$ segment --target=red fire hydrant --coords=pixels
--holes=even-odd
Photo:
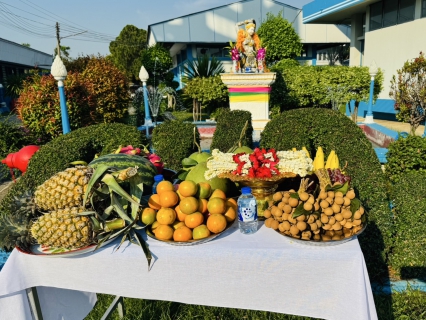
[[[35,145],[30,145],[24,147],[17,152],[8,154],[6,158],[0,161],[2,162],[2,163],[7,165],[10,169],[14,169],[14,168],[18,169],[23,173],[25,173],[26,169],[27,169],[30,158],[38,151],[40,147]]]

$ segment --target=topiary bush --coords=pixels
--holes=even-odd
[[[402,173],[398,177],[398,183],[394,184],[392,188],[391,195],[394,207],[395,233],[395,240],[393,249],[389,257],[390,267],[402,278],[419,278],[426,279],[426,237],[424,236],[426,223],[426,200],[425,196],[426,192],[426,172],[421,172],[411,171]]]
[[[241,142],[241,146],[247,146],[251,148],[253,147],[253,131],[251,114],[249,111],[241,110],[230,110],[224,108],[218,115],[216,121],[217,123],[215,132],[214,133],[210,150],[217,149],[223,152],[226,152],[238,142],[243,129],[246,123],[248,123],[247,128]]]
[[[170,120],[162,123],[155,127],[152,134],[152,145],[156,154],[160,156],[166,167],[176,171],[182,168],[181,162],[183,158],[187,157],[192,153],[199,150],[194,142],[194,131],[195,133],[195,139],[199,145],[200,140],[199,133],[195,125],[189,122],[185,122],[178,120]]]
[[[385,173],[393,183],[397,183],[401,173],[404,173],[414,171],[419,171],[424,173],[426,170],[426,139],[419,136],[408,135],[407,137],[399,136],[399,138],[390,144],[386,155],[387,161],[385,165]]]
[[[368,213],[369,225],[359,238],[371,279],[377,279],[387,274],[386,260],[392,244],[393,227],[387,192],[386,178],[371,143],[360,128],[347,117],[340,113],[329,109],[313,108],[305,108],[286,111],[270,121],[261,134],[260,147],[265,148],[275,148],[279,150],[290,150],[294,147],[299,149],[306,145],[313,159],[317,146],[322,146],[326,155],[333,149],[338,154],[342,168],[347,162],[346,172],[352,177],[352,184]]]

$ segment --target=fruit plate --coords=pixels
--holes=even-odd
[[[226,228],[225,229],[225,230],[220,233],[216,234],[212,234],[209,236],[205,238],[197,240],[190,240],[186,242],[179,242],[171,240],[163,240],[156,238],[152,231],[150,227],[146,228],[146,232],[149,237],[158,241],[163,242],[170,245],[179,246],[191,246],[205,243],[210,241],[216,238],[224,233],[232,226],[234,222],[230,222],[232,223],[228,223]]]
[[[17,247],[15,248],[20,252],[26,254],[41,256],[46,257],[51,257],[55,258],[60,257],[68,257],[80,255],[91,252],[95,251],[97,245],[93,244],[82,248],[71,250],[60,248],[54,248],[43,246],[37,244],[30,247],[30,252],[27,252]],[[114,237],[102,243],[100,246],[101,247],[105,246],[112,242],[117,237]]]
[[[300,244],[312,246],[323,247],[338,245],[342,244],[349,241],[353,239],[362,233],[366,228],[367,224],[365,224],[361,230],[360,230],[355,234],[347,238],[346,238],[339,240],[330,240],[326,241],[312,240],[303,240],[292,237],[280,232],[279,230],[275,230],[276,232],[285,237],[290,241],[293,241]]]

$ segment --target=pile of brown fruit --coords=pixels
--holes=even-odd
[[[351,237],[359,232],[365,224],[365,211],[360,202],[355,196],[353,188],[347,189],[336,187],[322,188],[316,196],[305,191],[301,188],[298,193],[294,190],[280,192],[276,192],[273,196],[273,203],[268,209],[264,211],[265,221],[265,226],[277,230],[281,233],[298,239],[320,241],[340,240]]]

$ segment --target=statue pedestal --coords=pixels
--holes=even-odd
[[[262,131],[269,120],[269,102],[271,87],[270,87],[275,81],[276,73],[221,73],[221,79],[228,88],[229,92],[230,110],[245,110],[251,112],[252,116],[252,125],[254,130],[258,131]]]

